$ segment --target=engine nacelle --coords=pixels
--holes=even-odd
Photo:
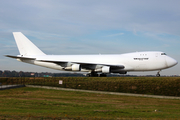
[[[110,67],[108,66],[103,66],[102,69],[102,73],[110,73]]]
[[[81,65],[79,64],[73,64],[72,67],[72,71],[81,71]]]

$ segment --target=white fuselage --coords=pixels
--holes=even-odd
[[[168,68],[173,66],[177,64],[177,61],[174,59],[168,56],[162,52],[135,52],[133,53],[122,54],[108,55],[51,55],[31,56],[26,56],[24,57],[36,58],[36,60],[22,60],[20,61],[25,62],[37,65],[54,69],[66,71],[64,68],[72,65],[72,63],[88,63],[96,65],[94,67],[95,70],[101,68],[105,65],[123,65],[124,67],[125,68],[118,70],[121,71],[149,71],[160,70]],[[65,65],[65,66],[61,64],[57,64],[56,61],[63,61],[68,62],[70,63]],[[80,71],[90,71],[93,69],[83,69]],[[47,62],[42,62],[45,61]]]

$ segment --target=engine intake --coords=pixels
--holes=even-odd
[[[72,71],[81,71],[81,65],[79,64],[73,64],[72,67]]]
[[[102,73],[110,73],[110,67],[108,66],[103,66],[102,69]]]

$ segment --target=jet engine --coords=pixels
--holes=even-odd
[[[102,69],[102,73],[110,73],[110,67],[108,66],[103,66]]]
[[[79,64],[73,64],[72,67],[72,71],[81,71],[81,65]]]
[[[128,71],[124,71],[121,69],[116,68],[112,68],[109,66],[103,66],[102,69],[96,70],[98,71],[102,71],[102,73],[113,73],[126,74],[127,72]]]

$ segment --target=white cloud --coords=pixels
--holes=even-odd
[[[115,33],[117,34],[112,34],[104,36],[105,37],[114,37],[124,35],[124,33]]]

